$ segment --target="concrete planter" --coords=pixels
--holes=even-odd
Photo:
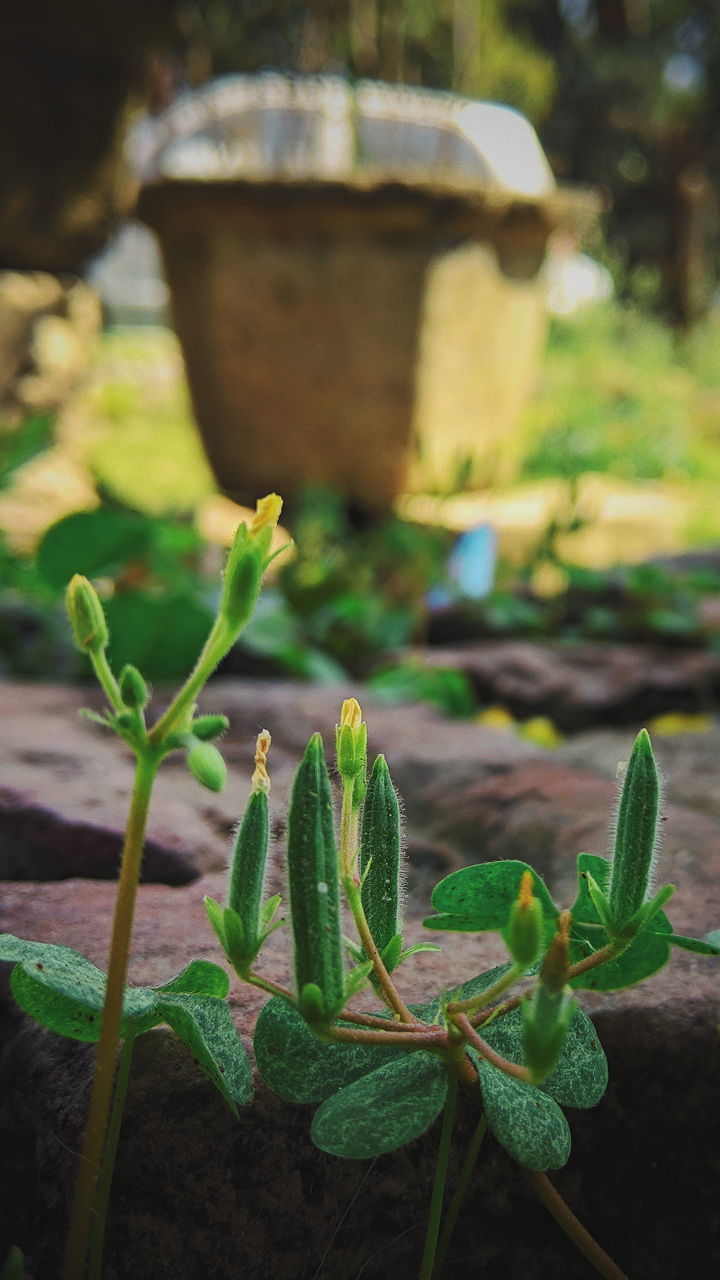
[[[350,143],[342,130],[343,91],[314,81],[318,102],[290,81],[282,111],[254,99],[251,125],[237,106],[226,131],[273,132],[295,140],[279,158],[277,145],[260,155],[248,150],[208,169],[196,140],[207,142],[218,115],[180,122],[197,144],[179,164],[176,144],[165,142],[165,157],[140,196],[139,215],[159,236],[198,421],[215,474],[223,487],[246,502],[274,487],[289,497],[308,481],[335,485],[364,507],[383,508],[405,487],[448,486],[468,457],[487,468],[508,460],[507,442],[536,376],[546,325],[541,268],[552,229],[594,209],[592,198],[559,194],[529,124],[505,108],[385,87],[380,102],[374,85],[351,98]],[[525,149],[525,190],[482,153],[477,138],[457,114],[468,105],[484,109],[483,126],[495,146],[507,116]],[[330,113],[333,121],[331,144],[319,125]],[[300,142],[293,132],[299,119],[307,134]],[[353,138],[365,160],[350,152]],[[204,176],[187,176],[192,163]]]

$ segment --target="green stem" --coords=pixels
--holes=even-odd
[[[350,876],[345,876],[342,882],[361,942],[368,960],[373,962],[374,973],[386,1003],[403,1022],[410,1023],[417,1021],[408,1009],[394,985],[381,957],[370,930],[362,903],[360,890]]]
[[[160,745],[166,737],[182,723],[189,707],[193,705],[200,691],[234,641],[235,637],[219,617],[213,625],[193,670],[187,680],[170,705],[150,731],[149,738],[153,744]]]
[[[88,1269],[88,1280],[102,1280],[102,1263],[108,1208],[118,1144],[131,1069],[135,1040],[134,1036],[128,1035],[123,1042],[118,1067],[112,1108],[103,1155],[95,1206],[95,1213],[91,1234]]]
[[[605,1280],[628,1280],[627,1276],[615,1263],[590,1234],[575,1216],[565,1201],[544,1173],[523,1169],[525,1175],[539,1199],[552,1215],[572,1242]]]
[[[480,1149],[487,1130],[486,1116],[482,1116],[472,1136],[453,1194],[445,1219],[437,1248],[435,1264],[437,1275],[441,1275],[446,1255],[455,1227],[460,1210],[465,1199]]]
[[[448,1005],[448,1013],[469,1013],[477,1011],[488,1005],[523,976],[524,971],[521,966],[513,965],[509,972],[484,991],[475,996],[459,1001],[451,1001]]]
[[[458,1014],[454,1019],[456,1025],[464,1037],[483,1058],[508,1075],[525,1082],[531,1080],[530,1072],[527,1067],[514,1063],[496,1052],[489,1044],[478,1035],[466,1015]]]
[[[125,709],[120,692],[119,686],[109,664],[105,650],[91,650],[89,656],[98,681],[115,711],[119,712]]]
[[[145,830],[152,788],[160,760],[159,753],[141,753],[137,760],[134,786],[126,832],[115,904],[104,1007],[96,1056],[94,1076],[66,1250],[63,1280],[83,1280],[96,1191],[110,1113],[135,906],[143,849]]]
[[[419,1280],[432,1280],[434,1271],[449,1159],[457,1096],[457,1078],[454,1072],[450,1072],[447,1095],[437,1156],[431,1202],[428,1217],[424,1251],[419,1274]]]
[[[331,1026],[322,1028],[322,1039],[341,1043],[374,1044],[382,1045],[397,1044],[410,1049],[424,1050],[447,1047],[448,1041],[447,1033],[442,1029],[432,1030],[428,1028],[415,1034],[409,1034],[405,1031],[368,1030],[364,1028],[350,1028]]]

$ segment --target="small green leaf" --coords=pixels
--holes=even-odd
[[[352,1044],[334,1044],[323,1041],[316,1037],[294,1006],[280,997],[273,997],[264,1007],[257,1020],[254,1039],[254,1052],[260,1074],[271,1089],[288,1101],[300,1103],[319,1102],[360,1077],[374,1070],[387,1061],[405,1056],[408,1052],[400,1046],[383,1046]],[[348,1026],[352,1024],[340,1021],[338,1026]]]
[[[93,511],[72,513],[51,525],[40,542],[36,556],[37,569],[48,584],[59,589],[63,588],[75,572],[91,578],[110,574],[131,561],[145,558],[149,552],[152,538],[152,524],[147,518],[139,514],[114,511],[103,507]]]
[[[571,1145],[570,1131],[566,1118],[555,1100],[542,1089],[509,1076],[470,1050],[470,1054],[477,1066],[488,1125],[491,1131],[499,1142],[518,1163],[533,1170],[541,1171],[563,1167],[569,1157]]]
[[[667,962],[670,953],[669,941],[673,928],[664,912],[660,911],[653,919],[649,930],[636,938],[620,956],[572,980],[570,985],[578,989],[601,990],[605,991],[621,989],[638,983],[659,970]],[[581,853],[577,858],[578,878],[578,894],[571,910],[570,961],[574,964],[604,947],[609,940],[589,892],[586,875],[591,874],[602,890],[606,892],[611,867],[607,860],[596,855]]]
[[[608,1077],[607,1061],[594,1025],[582,1010],[575,1009],[560,1056],[553,1071],[539,1087],[561,1105],[582,1108],[593,1107],[602,1097],[607,1087]],[[502,1056],[517,1064],[523,1063],[523,1022],[521,1010],[515,1009],[481,1029],[481,1036]]]
[[[353,1159],[368,1159],[394,1150],[418,1138],[430,1127],[444,1105],[447,1091],[447,1072],[441,1058],[421,1051],[412,1051],[401,1061],[388,1063],[335,1093],[319,1106],[313,1121],[311,1135],[316,1146],[333,1155]]]
[[[230,985],[229,977],[224,969],[210,961],[198,959],[191,962],[173,978],[166,983],[152,989],[157,993],[178,994],[193,994],[216,998],[221,1000],[227,997]]]
[[[98,1041],[105,995],[106,975],[77,952],[63,946],[22,940],[4,934],[0,938],[0,960],[17,961],[12,973],[11,984],[13,995],[22,1008],[37,1021],[52,1031],[85,1042]],[[137,1035],[160,1022],[154,992],[146,987],[126,987],[120,1035]]]
[[[362,989],[368,985],[369,976],[372,971],[374,966],[372,961],[367,961],[361,963],[349,971],[346,976],[345,993],[345,1003],[349,1000]]]
[[[675,934],[671,934],[667,940],[676,947],[701,955],[720,956],[720,931],[715,931],[715,935],[709,933],[706,940],[702,940]],[[717,937],[717,943],[710,940],[713,936]]]
[[[532,868],[517,859],[475,865],[453,872],[436,886],[432,895],[432,905],[442,914],[425,919],[424,926],[431,929],[468,932],[499,931],[504,935],[508,928],[511,910],[517,898],[522,874],[529,870],[533,879],[533,894],[539,901],[542,909],[544,928],[544,940],[547,945],[554,934],[558,912],[543,881]]]
[[[186,993],[160,995],[157,1000],[158,1019],[167,1022],[196,1058],[204,1071],[234,1111],[237,1104],[243,1105],[251,1102],[253,1090],[252,1072],[248,1057],[234,1024],[230,1010],[224,1000]]]

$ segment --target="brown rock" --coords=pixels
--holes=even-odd
[[[720,690],[720,655],[703,651],[670,649],[648,646],[584,644],[560,645],[511,640],[428,649],[422,657],[430,665],[460,669],[468,675],[481,702],[506,706],[519,720],[546,715],[564,732],[573,732],[599,724],[620,725],[640,723],[667,711],[699,712],[715,706]]]

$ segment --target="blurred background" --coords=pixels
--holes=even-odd
[[[436,652],[513,637],[554,645],[652,645],[664,652],[720,653],[720,363],[718,293],[720,137],[720,10],[709,0],[120,0],[31,0],[5,17],[0,62],[0,671],[18,678],[82,679],[82,665],[67,643],[61,593],[73,571],[91,575],[107,601],[115,662],[133,661],[158,682],[185,674],[208,628],[225,547],[246,506],[270,488],[283,492],[296,551],[278,564],[260,610],[225,669],[327,681],[362,679],[385,698],[428,698],[454,714],[516,716]],[[704,713],[698,697],[673,711]]]

